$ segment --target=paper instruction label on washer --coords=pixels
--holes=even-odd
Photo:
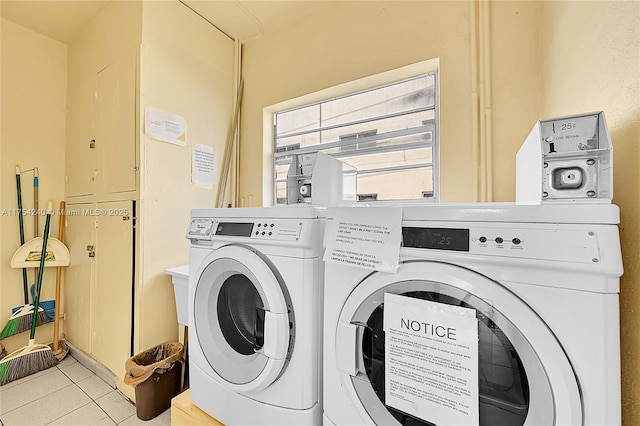
[[[325,248],[324,261],[338,263],[360,268],[388,272],[397,272],[398,268],[402,225],[402,209],[398,207],[376,207],[346,208],[337,207],[328,209],[325,237]]]
[[[385,365],[385,404],[438,426],[479,425],[478,342],[478,325],[474,309],[466,308],[389,293],[384,294]]]
[[[189,239],[203,239],[210,240],[213,232],[215,228],[216,221],[213,219],[191,219],[187,232],[186,237]]]

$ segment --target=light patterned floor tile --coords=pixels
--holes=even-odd
[[[138,418],[135,414],[118,424],[124,426],[146,425],[153,426],[171,426],[171,411],[172,410],[168,409],[156,417],[150,420],[144,421]]]
[[[76,384],[90,397],[95,400],[113,391],[114,389],[97,376],[93,375],[89,377],[79,381]]]
[[[69,365],[77,362],[77,360],[69,354],[67,354],[64,359],[59,362],[57,366],[59,367],[57,368],[63,368]]]
[[[116,425],[113,421],[95,402],[91,402],[64,416],[48,424],[50,426],[85,426],[89,425],[93,426],[112,425]]]
[[[36,426],[45,425],[50,422],[60,418],[91,402],[90,398],[79,388],[72,384],[66,387],[48,395],[44,398],[41,398],[2,415],[2,421],[5,426],[13,426],[21,425]]]
[[[95,401],[116,423],[119,423],[136,413],[136,408],[131,402],[117,391],[113,390],[113,391]]]
[[[50,368],[30,375],[6,384],[0,387],[0,395],[4,391],[11,388],[26,382],[39,378],[43,376],[51,373],[57,370],[56,368]]]
[[[55,392],[72,384],[72,382],[57,368],[54,367],[46,370],[50,372],[37,377],[32,380],[24,381],[10,388],[0,387],[0,414],[4,415],[6,413],[28,404],[39,399]]]
[[[81,364],[77,362],[76,363],[72,363],[68,365],[61,367],[60,370],[75,383],[87,378],[93,375],[91,371]]]

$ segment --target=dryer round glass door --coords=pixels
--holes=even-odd
[[[256,391],[264,389],[276,380],[286,366],[292,349],[293,337],[293,313],[288,294],[266,259],[248,249],[238,246],[226,246],[212,252],[205,260],[197,277],[193,303],[196,339],[210,367],[226,386],[237,391]]]
[[[385,378],[393,364],[397,369],[398,363],[388,364],[394,355],[385,344],[384,297],[387,293],[475,310],[478,336],[478,424],[484,426],[582,424],[582,404],[575,374],[557,339],[538,315],[516,295],[498,283],[467,269],[437,262],[409,262],[401,265],[398,274],[373,273],[360,283],[345,302],[337,327],[336,349],[338,368],[343,373],[342,380],[361,416],[378,424],[426,425],[431,426],[443,422],[426,414],[419,417],[416,413],[402,411],[386,403],[389,383]],[[404,376],[408,383],[428,383],[415,386],[425,391],[416,400],[434,404],[445,413],[449,406],[444,400],[456,402],[461,381],[453,382],[459,388],[449,393],[451,377],[456,375],[434,361],[426,368],[417,362],[415,368],[422,368],[421,372],[408,371]],[[416,354],[423,360],[433,354]]]

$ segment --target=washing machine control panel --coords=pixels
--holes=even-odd
[[[192,240],[211,241],[216,237],[238,237],[264,240],[285,241],[295,241],[299,240],[302,230],[303,225],[302,221],[293,220],[272,219],[263,219],[248,221],[205,218],[193,218],[190,222],[186,237]]]
[[[262,239],[284,241],[295,241],[299,239],[302,229],[302,222],[294,221],[284,221],[269,219],[261,221],[252,224],[251,233],[251,238],[256,239]]]
[[[285,221],[270,219],[266,219],[253,222],[226,222],[222,221],[218,222],[215,232],[215,236],[227,236],[246,237],[254,239],[263,239],[284,241],[291,240],[295,241],[299,239],[302,227],[302,223],[298,222]]]
[[[471,228],[470,233],[470,252],[477,254],[544,260],[592,263],[597,263],[599,259],[599,253],[597,233],[586,229],[581,229],[517,228],[488,228]]]
[[[591,263],[599,263],[600,255],[597,232],[593,230],[563,228],[556,226],[551,227],[531,225],[527,227],[482,226],[464,227],[451,226],[443,227],[427,227],[421,226],[413,227],[403,226],[403,247],[410,248],[464,252],[475,255],[497,256],[514,258]]]
[[[302,231],[302,222],[285,220],[286,221],[280,220],[267,219],[262,221],[253,223],[251,230],[251,238],[263,240],[294,241],[300,239],[300,234]]]

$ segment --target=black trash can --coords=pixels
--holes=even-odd
[[[126,371],[124,382],[134,386],[136,401],[136,413],[138,418],[142,420],[151,420],[172,406],[170,400],[180,392],[181,376],[184,348],[180,342],[167,342],[148,349],[129,359],[125,362]]]

